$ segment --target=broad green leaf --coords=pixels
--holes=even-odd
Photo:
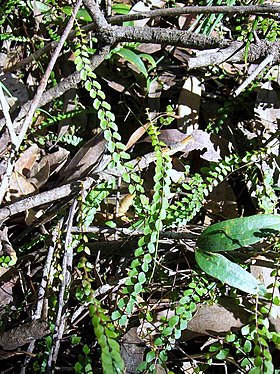
[[[83,351],[86,355],[90,353],[90,350],[87,344],[86,343],[83,347]]]
[[[211,252],[229,251],[254,244],[262,240],[262,239],[270,237],[279,233],[280,229],[280,215],[266,214],[261,215],[257,215],[232,219],[214,224],[205,229],[197,240],[197,245],[200,249]]]
[[[119,50],[115,53],[122,57],[126,60],[132,64],[146,77],[148,76],[148,73],[144,63],[143,62],[139,56],[134,52],[128,49],[124,48],[123,48]]]
[[[45,13],[43,12],[48,12],[51,8],[51,6],[47,5],[40,1],[35,1],[36,5],[36,6],[40,12]]]
[[[92,22],[92,18],[91,17],[87,11],[86,9],[79,9],[77,15],[77,19],[86,21],[87,22]],[[63,10],[65,14],[70,15],[72,14],[73,10],[74,9],[70,6],[65,6],[61,9]]]
[[[117,14],[128,14],[131,8],[131,6],[127,4],[125,4],[119,3],[121,4],[116,4],[112,5],[112,11],[116,13]]]
[[[140,55],[139,53],[139,57],[145,59],[151,64],[152,68],[156,68],[156,63],[153,57],[152,56],[145,53],[141,53]]]
[[[169,327],[174,327],[179,321],[179,316],[177,315],[175,315],[171,317],[168,322]]]
[[[146,361],[149,362],[153,361],[154,360],[156,356],[154,351],[151,351],[147,353],[146,357]]]
[[[237,264],[230,261],[225,257],[221,254],[205,252],[201,250],[197,249],[195,253],[196,261],[200,268],[208,274],[224,283],[250,294],[255,294],[264,295],[266,291],[265,287],[257,281],[257,279],[251,274]]]

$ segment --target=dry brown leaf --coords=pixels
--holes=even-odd
[[[192,131],[198,128],[199,112],[200,108],[201,94],[202,90],[201,89],[201,82],[195,77],[188,77],[185,81],[182,88],[179,98],[178,105],[178,116],[180,117],[177,122],[178,126],[178,129],[188,134],[192,133]]]
[[[27,180],[31,183],[38,189],[43,185],[45,184],[49,177],[50,173],[50,166],[48,160],[44,159],[37,164],[36,172],[34,167],[31,171],[31,177]]]
[[[132,204],[134,199],[134,195],[130,194],[126,194],[121,200],[119,206],[119,208],[117,214],[120,216],[126,214],[129,209],[130,208]]]
[[[69,181],[78,179],[82,178],[87,175],[98,166],[100,161],[101,161],[105,151],[107,142],[104,138],[102,132],[101,134],[96,135],[81,147],[77,153],[67,165],[61,170],[60,174],[64,181]]]
[[[238,212],[238,208],[235,195],[232,189],[231,189],[227,180],[226,180],[218,184],[210,194],[208,199],[204,205],[204,209],[213,216],[217,217],[221,216],[228,219],[235,218],[239,216]],[[212,223],[210,219],[209,221],[204,221],[204,224],[208,225]]]
[[[150,43],[142,43],[144,44],[140,44],[137,48],[136,46],[136,50],[142,53],[147,53],[151,55],[152,54],[161,50],[162,46],[158,44]]]
[[[263,136],[267,140],[274,134],[279,131],[280,113],[280,100],[278,94],[275,89],[273,89],[272,83],[269,81],[262,85],[257,98],[255,106],[255,120],[257,124],[257,134]],[[277,145],[273,147],[274,153],[278,155],[279,151],[279,147],[277,143]]]
[[[143,341],[139,336],[137,332],[137,327],[132,327],[134,328],[129,329],[127,333],[123,337],[121,344],[121,354],[125,364],[127,374],[132,374],[137,373],[137,367],[143,362],[145,349],[145,345]]]
[[[30,322],[5,332],[0,335],[0,346],[5,350],[13,350],[24,345],[29,343],[34,340],[40,339],[48,334],[49,330],[47,322],[40,320],[34,320]]]
[[[12,175],[10,183],[9,190],[6,196],[6,200],[9,201],[14,200],[22,196],[29,195],[33,193],[38,190],[41,186],[45,184],[48,179],[50,175],[50,165],[47,157],[43,158],[40,162],[35,161],[40,153],[40,150],[38,146],[34,144],[24,151],[19,158],[16,163],[14,172]]]
[[[135,130],[131,136],[130,137],[126,145],[125,151],[126,149],[126,151],[132,147],[145,133],[151,124],[150,122],[142,126]]]
[[[208,161],[218,162],[220,159],[220,149],[215,149],[210,137],[210,134],[205,132],[202,130],[195,130],[191,133],[192,139],[187,142],[185,148],[181,151],[186,153],[184,156],[187,156],[187,153],[196,150],[202,150],[201,158],[202,158]],[[159,138],[162,141],[168,146],[180,142],[186,138],[186,134],[176,129],[166,129],[161,131]],[[150,142],[150,138],[145,138],[143,141]]]
[[[17,161],[15,165],[15,171],[16,171],[20,174],[29,177],[30,173],[31,170],[35,163],[40,151],[39,147],[35,144],[33,144],[23,152]]]
[[[229,331],[240,328],[249,321],[250,313],[246,311],[244,307],[236,305],[234,301],[228,298],[224,298],[224,302],[223,305],[217,304],[209,305],[205,304],[201,304],[198,308],[192,319],[189,321],[187,329],[182,332],[181,340],[187,341],[197,336],[224,336]]]
[[[14,172],[11,177],[10,183],[9,190],[6,195],[6,200],[11,201],[24,195],[28,195],[34,193],[36,190],[36,186],[31,182],[29,180],[31,173],[31,171],[35,164],[40,151],[39,147],[34,144],[24,151],[16,162]]]
[[[126,89],[126,87],[122,84],[118,82],[114,81],[108,81],[107,79],[108,86],[115,90],[115,91],[120,92],[124,92]]]
[[[162,8],[165,4],[165,2],[161,0],[152,0],[148,3],[141,1],[139,1],[130,9],[129,14],[140,13],[150,12],[151,8]],[[135,26],[139,26],[143,27],[144,26],[148,23],[150,19],[148,18],[144,18],[146,19],[137,20],[133,21],[134,25]]]
[[[61,147],[59,147],[58,151],[55,152],[47,155],[42,158],[42,162],[44,160],[48,162],[50,167],[50,175],[55,174],[53,173],[58,173],[60,170],[64,165],[65,164],[70,153],[69,151]]]
[[[234,300],[227,297],[220,300],[220,304],[215,304],[211,305],[205,304],[198,304],[197,309],[191,320],[188,323],[187,329],[183,330],[180,340],[183,341],[188,341],[198,336],[224,336],[229,331],[239,329],[244,325],[248,323],[251,314],[247,311],[245,307],[237,305]],[[168,309],[164,309],[156,314],[157,320],[151,323],[146,322],[142,322],[138,328],[138,334],[147,344],[158,335],[158,327],[162,324],[161,319],[169,319],[174,315],[174,311]]]
[[[177,47],[172,50],[172,55],[179,61],[183,63],[187,63],[191,55],[190,54],[190,53],[184,48]]]
[[[0,270],[0,306],[1,304],[0,316],[3,316],[2,315],[5,310],[6,306],[12,303],[13,303],[14,299],[13,290],[19,278],[19,277],[15,270],[14,269],[1,267]]]
[[[37,190],[35,185],[32,183],[28,181],[28,179],[21,175],[15,172],[12,176],[11,178],[9,190],[6,195],[6,200],[9,201],[13,201],[21,197],[22,196],[29,195],[33,193]]]

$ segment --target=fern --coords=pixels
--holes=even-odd
[[[31,41],[27,38],[22,36],[16,36],[10,33],[3,33],[1,34],[0,35],[0,41],[8,40],[13,41],[26,42]]]
[[[93,108],[96,110],[99,121],[99,125],[104,134],[104,137],[107,141],[107,150],[112,156],[111,160],[108,166],[109,169],[117,168],[121,172],[125,172],[122,161],[130,159],[129,154],[125,152],[125,145],[121,142],[121,138],[118,131],[118,127],[115,121],[115,116],[111,110],[111,105],[105,100],[106,96],[102,89],[100,84],[97,80],[96,74],[91,70],[89,57],[91,52],[87,45],[87,39],[82,30],[79,30],[78,35],[80,38],[80,42],[76,46],[75,56],[76,56],[75,60],[76,68],[80,73],[84,87],[88,91],[90,96],[93,100]]]
[[[171,160],[169,156],[162,154],[161,149],[165,145],[158,140],[159,132],[155,125],[151,125],[148,131],[157,156],[154,179],[154,191],[153,200],[147,217],[144,223],[144,236],[138,240],[138,247],[135,252],[135,258],[132,262],[128,273],[128,277],[122,290],[123,297],[119,301],[118,305],[119,311],[114,312],[112,316],[117,320],[120,326],[125,326],[128,321],[128,317],[132,314],[137,301],[138,295],[144,291],[151,281],[154,275],[156,268],[159,237],[159,233],[163,226],[163,221],[166,217],[166,210],[168,206],[168,199],[170,192],[171,179],[169,173],[172,168]]]
[[[120,353],[120,346],[117,341],[118,335],[115,330],[113,323],[105,312],[101,307],[99,301],[91,294],[89,301],[90,303],[89,310],[92,323],[97,340],[101,348],[101,357],[103,372],[104,374],[119,373],[124,373],[124,363]]]
[[[79,29],[80,43],[76,43],[75,59],[76,69],[80,72],[84,88],[88,91],[90,96],[93,100],[93,107],[97,114],[99,125],[107,142],[107,150],[111,156],[111,160],[106,168],[111,169],[116,169],[121,172],[124,181],[130,182],[130,175],[127,168],[124,167],[124,161],[130,158],[129,154],[125,152],[125,146],[121,141],[114,115],[111,110],[111,106],[106,100],[106,95],[102,90],[95,73],[91,70],[89,57],[91,52],[88,47],[86,35]],[[87,237],[81,234],[78,251],[85,253],[80,263],[79,267],[84,269],[84,278],[82,285],[79,289],[79,294],[83,296],[83,287],[87,287],[84,292],[87,296],[86,301],[89,305],[89,309],[93,327],[98,343],[101,348],[101,360],[104,373],[124,373],[124,364],[120,354],[120,347],[117,340],[118,336],[107,312],[100,306],[100,302],[94,297],[94,292],[91,286],[91,281],[88,273],[92,270],[90,264],[87,260],[87,256],[90,252],[86,245]],[[100,205],[116,185],[116,178],[112,177],[109,181],[101,182],[90,191],[85,199],[82,199],[80,213],[80,224],[81,228],[89,226],[92,222]],[[134,190],[139,190],[139,187]]]
[[[118,335],[107,311],[101,307],[100,302],[95,298],[92,286],[92,281],[90,274],[92,266],[88,260],[87,262],[86,254],[88,253],[88,249],[85,244],[83,250],[85,254],[80,261],[78,266],[83,273],[83,278],[82,285],[76,289],[76,296],[79,301],[88,305],[91,321],[97,341],[101,349],[101,361],[104,374],[119,373],[124,373],[124,363],[120,353],[120,346],[118,342]],[[80,371],[76,369],[82,369],[79,361],[75,366],[76,371]],[[85,367],[86,373],[91,367],[91,362],[89,362],[87,367]],[[90,349],[87,347],[86,354],[90,353]],[[83,240],[85,240],[85,236],[83,236]]]
[[[206,198],[213,190],[217,185],[229,177],[234,172],[251,165],[255,165],[265,159],[270,157],[266,149],[262,149],[252,152],[248,152],[245,157],[240,157],[234,154],[230,156],[226,156],[225,159],[218,163],[211,164],[211,167],[202,169],[202,174],[197,173],[191,177],[187,183],[183,183],[177,192],[179,196],[182,195],[183,197],[169,206],[167,210],[167,215],[165,223],[167,227],[174,227],[183,226],[192,220],[201,209]],[[267,179],[263,180],[265,184],[263,188],[267,191],[266,193],[270,198],[274,210],[276,202],[276,195],[273,192],[271,185],[272,181],[270,177],[270,187],[269,189]]]
[[[216,296],[218,292],[217,285],[197,273],[193,272],[193,273],[189,280],[188,287],[179,295],[178,299],[173,300],[169,305],[166,316],[161,318],[159,325],[155,330],[156,323],[148,313],[148,319],[153,322],[151,325],[151,329],[145,332],[145,335],[151,335],[155,336],[154,342],[152,341],[150,349],[146,356],[146,360],[140,365],[139,370],[152,373],[156,373],[155,361],[166,369],[166,364],[168,357],[168,352],[172,350],[177,342],[181,337],[183,331],[187,329],[188,323],[193,317],[197,309],[197,304],[204,302],[212,303],[216,300]]]

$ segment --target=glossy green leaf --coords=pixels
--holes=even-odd
[[[76,19],[83,20],[88,22],[92,22],[92,18],[91,17],[87,11],[86,9],[79,9],[77,15]],[[72,14],[73,10],[74,9],[70,6],[65,6],[61,9],[63,10],[65,14],[70,15]]]
[[[265,287],[257,281],[257,279],[251,274],[237,264],[230,261],[225,257],[221,254],[205,252],[201,250],[197,249],[195,253],[196,261],[200,268],[204,271],[209,275],[229,285],[247,293],[251,294],[255,294],[264,295],[266,291]]]
[[[149,351],[151,352],[148,352],[146,356],[146,360],[148,363],[153,361],[154,360],[156,356],[154,351]]]
[[[175,315],[171,317],[168,322],[169,327],[174,327],[179,321],[179,316]]]
[[[229,251],[254,244],[262,240],[262,239],[270,237],[279,233],[280,229],[280,215],[266,214],[261,215],[256,215],[248,217],[243,217],[232,219],[214,224],[206,228],[197,240],[197,245],[200,249],[211,252]]]
[[[148,76],[148,73],[144,63],[143,62],[139,56],[134,52],[128,49],[124,48],[123,48],[119,50],[115,53],[122,57],[126,60],[132,64],[146,77]]]
[[[36,6],[38,10],[42,13],[47,12],[51,9],[51,6],[47,5],[40,1],[35,1]]]
[[[145,53],[141,53],[143,54],[139,54],[139,57],[145,59],[151,64],[152,68],[156,68],[156,63],[153,57],[152,56]]]
[[[88,345],[86,343],[83,347],[83,351],[85,354],[89,354],[90,353],[90,349]]]
[[[122,3],[120,4],[116,3],[118,4],[113,4],[112,7],[112,11],[116,13],[117,14],[125,14],[129,13],[129,12],[131,8],[131,6],[127,4],[122,4]]]
[[[106,350],[102,350],[101,357],[103,372],[105,374],[114,373],[114,368],[112,358],[110,353],[105,351]]]

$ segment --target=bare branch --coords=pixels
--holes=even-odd
[[[60,219],[54,230],[53,229],[51,244],[49,248],[44,267],[40,285],[38,290],[36,310],[33,312],[32,319],[35,320],[42,318],[42,319],[47,318],[44,309],[46,309],[47,303],[46,299],[46,295],[47,287],[51,285],[51,273],[53,257],[57,242],[61,232],[62,224],[62,219]],[[20,374],[25,374],[27,366],[29,363],[31,358],[30,356],[26,356],[23,366],[22,366]],[[28,352],[32,353],[35,347],[35,339],[28,345]]]
[[[58,303],[58,307],[55,327],[55,331],[53,337],[53,342],[52,347],[49,354],[48,361],[46,369],[46,373],[51,373],[56,363],[60,346],[60,342],[62,338],[65,329],[66,321],[66,316],[67,314],[65,309],[69,298],[69,289],[72,275],[71,275],[73,264],[73,249],[71,229],[76,211],[77,201],[75,200],[72,204],[69,213],[67,223],[67,229],[64,248],[64,254],[62,262],[61,283],[59,294]]]
[[[25,120],[22,125],[18,136],[16,140],[17,142],[12,149],[7,164],[7,168],[5,173],[3,176],[0,189],[0,205],[2,202],[5,194],[8,187],[11,176],[13,171],[17,153],[24,138],[29,126],[32,121],[33,116],[40,102],[43,93],[47,85],[48,80],[56,61],[59,56],[60,52],[67,37],[73,26],[76,15],[81,4],[83,0],[78,0],[73,10],[73,12],[63,33],[61,38],[51,59],[45,73],[37,90],[36,94],[26,115]]]
[[[31,105],[18,137],[18,141],[17,150],[23,140],[27,130],[29,126],[32,121],[33,116],[36,110],[40,103],[41,98],[45,89],[47,85],[48,80],[61,51],[64,43],[73,26],[76,15],[81,4],[83,0],[78,0],[73,10],[73,12],[64,31],[51,59],[44,75],[41,81]]]
[[[216,37],[212,37],[181,30],[174,30],[162,28],[141,27],[135,26],[122,27],[118,26],[115,26],[109,29],[103,29],[102,32],[97,32],[96,34],[99,40],[111,45],[118,42],[134,42],[136,41],[144,43],[151,43],[177,46],[191,48],[200,49],[220,47],[220,48],[227,47],[231,44],[231,40],[223,40]]]
[[[17,136],[15,132],[14,128],[10,115],[9,110],[9,106],[4,94],[1,82],[0,84],[0,101],[5,120],[6,120],[6,125],[8,129],[10,135],[11,143],[15,146],[17,143]]]
[[[82,181],[77,181],[63,185],[63,186],[28,197],[11,204],[0,209],[0,225],[8,218],[16,214],[21,213],[29,209],[53,202],[61,199],[67,196],[75,195],[77,193],[83,188],[86,189],[90,187],[94,180],[94,179],[89,177]]]
[[[119,15],[111,17],[107,21],[97,5],[90,0],[86,0],[84,3],[91,15],[95,21],[83,26],[82,29],[85,32],[94,31],[98,28],[104,28],[109,27],[108,23],[113,25],[121,23],[125,21],[130,21],[148,18],[154,18],[160,16],[177,16],[185,14],[211,14],[215,13],[217,14],[221,13],[228,14],[253,14],[266,15],[279,13],[279,6],[273,5],[260,5],[238,6],[194,6],[178,8],[159,9],[148,12],[134,13],[123,15]],[[6,71],[13,71],[23,67],[30,63],[57,46],[57,42],[53,41],[31,55],[22,60],[18,63],[3,70]],[[76,33],[75,29],[69,33],[67,40],[72,40]]]
[[[59,97],[72,88],[76,87],[80,83],[81,79],[80,72],[75,72],[67,77],[56,86],[48,90],[43,94],[39,103],[39,106],[43,106],[55,99]],[[91,57],[91,69],[94,70],[101,64],[109,52],[109,46],[104,46],[106,47],[101,48],[99,52],[95,55]],[[15,128],[19,127],[22,120],[25,116],[30,106],[30,101],[29,101],[23,105],[17,117],[14,122]],[[0,123],[1,125],[1,120]]]
[[[134,13],[123,15],[119,15],[110,17],[108,21],[112,24],[118,24],[127,21],[141,20],[140,19],[170,16],[178,16],[186,14],[240,14],[244,15],[257,14],[259,15],[276,14],[280,13],[279,6],[275,5],[249,5],[247,6],[191,6],[163,9],[152,10],[148,12]]]
[[[252,73],[246,80],[237,88],[233,95],[235,97],[236,97],[253,81],[265,68],[268,64],[272,63],[274,59],[274,55],[272,54],[270,55],[268,55]]]
[[[144,231],[126,228],[113,228],[94,226],[86,227],[82,227],[72,226],[72,233],[88,233],[103,234],[108,235],[117,233],[117,234],[125,236],[142,236]],[[163,238],[178,240],[181,239],[197,239],[204,227],[197,225],[187,225],[181,228],[180,232],[168,231],[160,231],[160,237]]]
[[[188,59],[187,64],[188,69],[192,69],[204,67],[212,65],[218,65],[223,63],[226,61],[239,62],[243,55],[244,51],[244,44],[241,42],[237,42],[227,48],[219,48],[197,52],[196,57],[192,57]]]
[[[94,0],[83,0],[83,2],[85,6],[90,14],[94,22],[98,29],[109,27],[108,23],[106,19],[101,11],[99,6],[98,6]]]
[[[39,57],[57,47],[58,43],[57,41],[53,41],[53,42],[47,44],[42,48],[34,52],[29,56],[23,59],[14,65],[8,67],[4,69],[4,72],[14,71],[22,68],[35,60],[37,60]],[[74,36],[75,32],[73,32],[73,34]]]

